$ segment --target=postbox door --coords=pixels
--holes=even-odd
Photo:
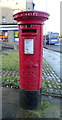
[[[22,36],[20,40],[19,41],[19,52],[20,56],[19,54],[20,58],[20,86],[25,89],[28,90],[35,90],[40,88],[42,83],[41,81],[42,77],[42,38],[40,34],[41,28],[40,24],[39,26],[38,24],[38,34],[36,35],[26,36]]]

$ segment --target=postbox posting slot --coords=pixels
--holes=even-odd
[[[36,33],[38,31],[35,29],[22,29],[22,33]]]
[[[31,24],[27,24],[26,26],[27,28],[31,27]]]
[[[34,54],[34,39],[24,39],[24,54]]]

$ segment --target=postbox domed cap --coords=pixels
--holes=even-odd
[[[41,24],[48,19],[49,15],[48,13],[40,11],[23,11],[19,12],[13,15],[14,21],[15,19],[18,23],[19,24]]]

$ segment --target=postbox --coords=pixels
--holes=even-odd
[[[38,11],[21,11],[23,12],[19,12],[13,15],[15,21],[16,20],[18,22],[19,34],[19,58],[20,74],[20,103],[21,107],[28,109],[35,109],[39,107],[41,103],[41,99],[42,83],[42,62],[43,46],[43,29],[44,21],[48,19],[49,15],[49,14],[44,12]]]

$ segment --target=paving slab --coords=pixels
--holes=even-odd
[[[5,88],[2,88],[2,117],[5,118],[15,118],[18,106],[19,102],[19,93],[17,89],[13,89],[7,88],[3,87]]]

